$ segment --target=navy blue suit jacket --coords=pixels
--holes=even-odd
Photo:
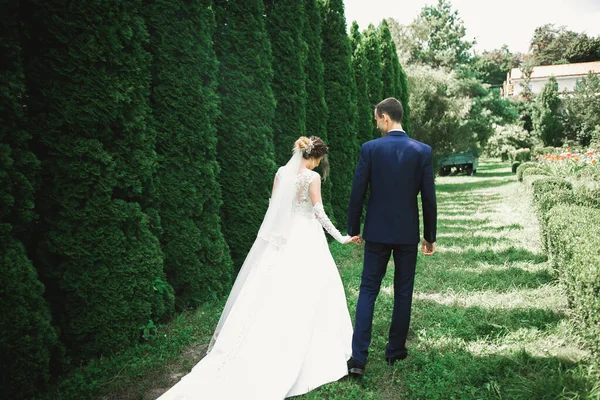
[[[350,198],[348,216],[348,234],[352,236],[360,234],[360,221],[367,188],[370,187],[370,195],[362,238],[367,241],[392,244],[416,244],[420,243],[418,200],[417,194],[421,193],[424,228],[424,239],[430,242],[436,242],[437,210],[431,147],[408,137],[404,131],[392,130],[384,137],[364,143],[361,148],[359,161],[355,174]]]

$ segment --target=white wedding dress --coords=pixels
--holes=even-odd
[[[351,356],[352,327],[342,282],[328,247],[323,227],[339,242],[347,240],[329,221],[320,203],[313,205],[309,195],[309,186],[314,182],[320,187],[320,175],[308,169],[298,173],[299,155],[297,151],[288,164],[278,171],[274,195],[256,240],[246,259],[233,287],[206,356],[174,386],[158,399],[163,400],[195,399],[200,400],[278,400],[306,393],[324,384],[338,380],[347,374],[347,361]]]

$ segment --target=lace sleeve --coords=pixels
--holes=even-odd
[[[314,213],[317,219],[323,227],[334,239],[343,244],[351,237],[348,236],[342,236],[338,229],[337,230],[326,214],[322,204],[318,203],[313,206]]]

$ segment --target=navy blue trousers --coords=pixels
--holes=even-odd
[[[400,356],[406,353],[406,340],[409,328],[418,245],[409,245],[387,244],[372,242],[365,242],[364,264],[359,296],[356,312],[355,323],[352,345],[352,356],[358,363],[366,365],[368,356],[368,348],[371,341],[372,325],[375,302],[380,290],[381,284],[386,272],[387,265],[393,252],[395,268],[394,275],[394,305],[385,357],[393,357]]]

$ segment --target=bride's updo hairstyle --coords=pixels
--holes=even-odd
[[[304,159],[317,159],[322,158],[321,165],[322,170],[323,174],[323,181],[327,178],[329,171],[329,166],[327,156],[329,149],[322,140],[322,139],[316,136],[312,136],[309,138],[302,135],[295,143],[294,150],[300,150]]]

